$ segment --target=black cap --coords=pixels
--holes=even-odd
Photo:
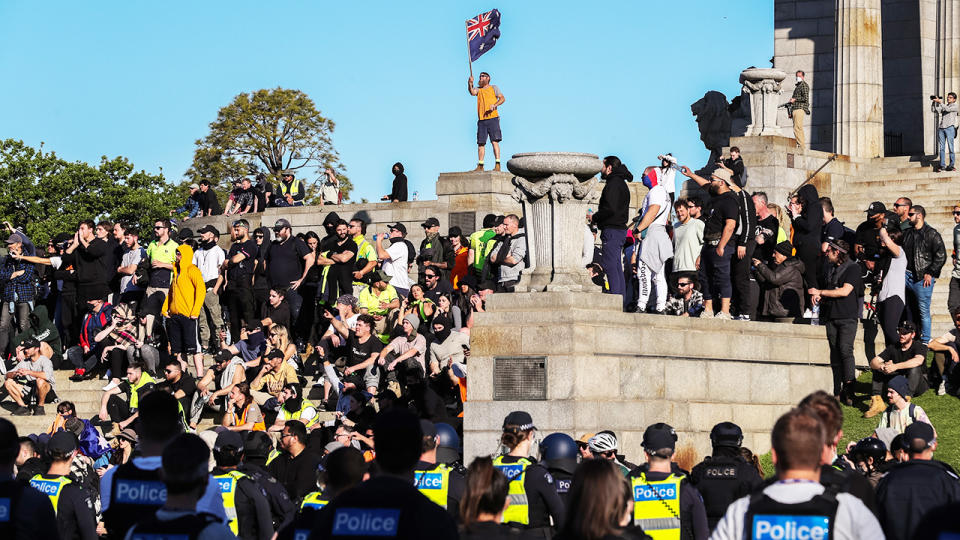
[[[390,282],[391,278],[386,272],[381,269],[377,269],[369,274],[368,280],[371,285],[377,282],[382,281],[388,283]]]
[[[421,419],[420,422],[421,429],[424,437],[437,437],[437,430],[434,423],[430,421],[425,419]]]
[[[214,235],[219,236],[220,234],[217,228],[212,225],[208,224],[200,228],[197,232],[199,234],[209,233],[213,233]]]
[[[514,411],[509,413],[504,420],[503,424],[504,430],[508,425],[513,426],[518,426],[519,430],[523,431],[531,429],[536,429],[533,422],[531,415],[525,411]]]
[[[72,452],[77,449],[77,438],[72,432],[64,431],[58,431],[51,436],[48,442],[47,447],[48,451],[52,453],[56,453],[64,455]]]
[[[288,220],[284,218],[279,218],[275,223],[272,229],[276,232],[280,232],[283,228],[291,228],[291,224]]]
[[[259,431],[251,431],[246,434],[246,439],[244,443],[244,452],[247,457],[267,457],[273,448],[273,444],[270,438],[265,432]]]
[[[898,326],[898,333],[916,333],[917,329],[916,325],[911,321],[902,321]]]
[[[184,228],[179,231],[178,238],[181,240],[185,240],[193,238],[194,236],[192,229],[188,228]]]
[[[643,448],[652,452],[665,448],[674,449],[677,438],[675,431],[672,427],[664,423],[657,423],[650,426],[645,430],[642,441]]]
[[[428,228],[436,226],[439,226],[440,224],[439,220],[435,217],[429,217],[420,225],[424,228]]]
[[[738,447],[742,444],[743,436],[741,428],[737,425],[731,422],[721,422],[713,427],[710,434],[710,438],[713,446],[723,446]]]
[[[222,349],[215,357],[215,362],[219,363],[221,362],[230,361],[235,355],[228,349]]]
[[[23,341],[21,345],[24,349],[35,348],[39,347],[40,343],[37,339],[33,338],[28,338]]]
[[[928,447],[933,442],[936,440],[934,429],[929,423],[917,421],[906,427],[904,434],[904,445],[910,447],[913,440],[920,439],[924,441]]]
[[[215,440],[214,449],[219,451],[228,447],[231,447],[237,450],[244,449],[244,444],[243,437],[238,432],[227,430],[220,432]]]
[[[870,203],[869,207],[865,211],[868,217],[876,215],[885,213],[886,209],[885,205],[879,201],[875,201]]]
[[[397,223],[390,225],[388,225],[388,229],[400,231],[402,235],[406,236],[407,232],[406,228],[402,223],[398,222]]]
[[[266,359],[270,360],[273,359],[283,359],[284,357],[284,352],[278,349],[273,349],[266,355]]]

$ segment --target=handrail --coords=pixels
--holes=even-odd
[[[807,184],[821,171],[839,156],[835,153],[830,155],[824,164],[823,164],[811,175],[803,182],[792,191],[788,194],[788,199],[793,196],[798,192],[800,188]]]

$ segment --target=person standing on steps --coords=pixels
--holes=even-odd
[[[480,72],[478,86],[474,87],[474,80],[472,76],[468,78],[468,92],[472,95],[477,97],[478,127],[477,132],[478,154],[478,164],[475,171],[483,171],[486,141],[488,136],[492,144],[496,161],[493,171],[500,171],[500,148],[499,144],[502,139],[499,118],[498,107],[504,103],[505,99],[497,86],[490,83],[491,77],[487,72]]]
[[[791,105],[794,133],[797,149],[804,149],[806,146],[803,123],[805,116],[810,114],[810,89],[809,85],[805,80],[805,73],[802,71],[796,71],[796,85],[793,94],[789,101]]]
[[[940,115],[937,131],[939,162],[939,166],[934,166],[934,172],[947,171],[954,171],[955,160],[954,145],[954,139],[957,134],[958,110],[957,93],[951,92],[947,94],[946,103],[939,97],[933,97],[931,104],[931,110]],[[946,150],[949,149],[949,165],[945,166]]]

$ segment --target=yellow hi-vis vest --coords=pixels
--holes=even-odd
[[[503,516],[503,523],[517,523],[523,525],[529,525],[529,504],[524,485],[526,468],[533,463],[524,457],[513,463],[505,463],[502,456],[497,456],[492,464],[503,473],[510,482],[508,492],[510,504]]]
[[[214,476],[214,479],[217,481],[229,527],[234,534],[238,534],[238,520],[236,508],[236,500],[237,484],[239,480],[247,476],[235,470],[232,470],[224,474]]]
[[[40,491],[49,497],[56,514],[58,511],[58,505],[59,497],[64,487],[72,482],[68,477],[62,476],[52,479],[44,478],[42,474],[38,474],[31,478],[29,482],[32,487]]]
[[[305,508],[312,508],[317,510],[321,509],[329,503],[329,501],[323,499],[321,492],[315,491],[307,494],[304,498],[301,505],[301,510]]]
[[[285,408],[281,406],[281,411],[284,421],[296,420],[300,420],[302,415],[307,408],[312,407],[317,412],[316,408],[309,400],[303,399],[299,410],[295,412],[291,413]],[[312,427],[319,421],[319,414],[315,414],[313,418],[306,422],[305,425],[308,429]]]
[[[444,464],[439,464],[431,470],[425,470],[419,469],[414,471],[415,477],[415,485],[420,492],[432,501],[445,509],[447,508],[448,495],[450,483],[449,478],[452,469]]]
[[[681,536],[680,501],[681,482],[685,476],[672,474],[662,481],[648,481],[643,472],[639,476],[631,478],[631,487],[634,501],[634,523],[655,540],[679,540]]]
[[[358,264],[361,258],[369,263],[370,261],[377,260],[377,256],[376,249],[367,241],[363,235],[359,235],[353,238],[358,247],[356,258],[357,259]],[[363,281],[358,281],[354,280],[352,284],[359,286],[364,287],[368,284]]]
[[[302,182],[298,179],[294,178],[290,185],[288,186],[282,181],[279,182],[278,185],[281,197],[285,197],[287,195],[295,196],[299,194],[302,188]]]
[[[265,462],[266,465],[268,465],[275,459],[279,456],[280,456],[280,452],[276,449],[272,449],[268,454],[268,456]]]

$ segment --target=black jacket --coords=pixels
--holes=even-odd
[[[393,201],[404,202],[408,200],[408,195],[407,178],[404,173],[403,165],[399,162],[394,164],[394,168],[398,171],[394,173],[395,177],[392,183],[392,188],[391,192],[388,196],[388,200]]]
[[[756,266],[756,274],[757,280],[764,288],[764,302],[763,315],[777,317],[800,316],[804,310],[804,286],[803,281],[804,263],[795,257],[790,257],[781,264],[769,266],[762,262]]]
[[[881,524],[887,539],[894,540],[906,540],[912,538],[914,531],[929,511],[944,505],[960,502],[960,483],[956,472],[947,464],[933,460],[912,460],[894,466],[887,475],[880,480],[877,490],[877,499],[880,509]]]
[[[745,190],[741,190],[735,193],[738,201],[738,208],[737,225],[735,231],[736,246],[747,246],[752,243],[755,244],[756,240],[757,216],[754,202],[751,195]]]
[[[812,184],[806,184],[799,189],[797,195],[803,204],[803,209],[801,215],[793,218],[794,233],[793,242],[796,247],[798,255],[809,253],[816,257],[820,250],[821,242],[821,233],[823,225],[823,213],[817,190]]]
[[[908,260],[916,271],[915,277],[920,278],[925,274],[929,274],[935,278],[939,278],[942,268],[946,261],[945,247],[940,232],[926,224],[919,230],[912,228],[907,230],[904,235],[904,246]]]
[[[627,168],[621,164],[618,168],[612,171],[605,180],[606,182],[601,193],[598,210],[592,217],[593,222],[600,228],[626,229],[629,216],[630,193],[626,183],[633,180],[633,176]]]

